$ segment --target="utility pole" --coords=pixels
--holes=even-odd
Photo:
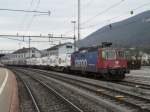
[[[31,37],[29,35],[29,61],[31,57],[30,54],[31,56],[31,49],[30,51],[31,44],[30,46],[31,42]]]
[[[53,37],[53,35],[52,34],[48,34],[49,38],[49,45],[51,48],[51,42],[52,44],[51,37]]]
[[[21,48],[21,43],[18,43],[19,47],[20,50]]]
[[[80,5],[81,1],[79,0],[78,0],[78,42],[80,39],[80,20],[81,22],[80,17],[80,13],[81,13],[80,9]]]
[[[74,51],[76,51],[76,37],[75,32],[75,28],[76,24],[75,26],[76,22],[77,21],[71,21],[72,24],[73,22],[74,28]]]

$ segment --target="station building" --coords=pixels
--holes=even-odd
[[[1,58],[1,61],[3,61],[4,65],[6,60],[7,64],[9,60],[9,64],[17,64],[15,63],[13,63],[17,61],[17,63],[21,62],[21,63],[25,63],[25,60],[31,58],[37,58],[41,57],[41,52],[37,49],[33,47],[29,48],[31,49],[27,48],[23,47],[25,48],[19,49],[17,50],[12,53],[6,55]]]
[[[29,48],[25,48],[19,49],[15,51],[12,53],[6,55],[1,58],[3,59],[6,60],[4,59],[11,60],[20,60],[30,58],[36,58],[41,57],[41,52],[37,49],[33,47],[32,46],[29,50]]]
[[[71,43],[63,43],[65,44],[60,44],[52,47],[45,50],[43,54],[45,55],[43,56],[51,56],[55,55],[56,56],[60,56],[60,54],[70,54],[74,52],[74,45]]]
[[[14,58],[15,58],[19,59],[17,58],[21,59],[24,58],[22,59],[26,58],[24,59],[29,58],[37,58],[41,57],[41,53],[40,50],[36,49],[38,48],[30,47],[32,48],[23,48],[18,50],[14,52],[13,51]]]
[[[44,50],[43,54],[42,58],[43,56],[42,60],[44,61],[43,63],[48,65],[53,66],[65,67],[70,65],[71,54],[75,51],[74,46],[74,44],[70,43],[62,43],[64,44],[60,44],[52,47],[45,50]]]

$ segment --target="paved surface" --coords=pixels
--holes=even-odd
[[[139,70],[131,70],[131,73],[126,76],[128,76],[141,77],[150,78],[150,67],[146,66],[148,67],[144,66]]]
[[[17,84],[14,74],[10,71],[6,69],[2,68],[0,68],[0,112],[18,112],[19,108],[18,97],[18,93]]]

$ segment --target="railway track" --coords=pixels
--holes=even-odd
[[[102,96],[106,98],[107,100],[108,98],[114,101],[118,101],[117,95],[118,97],[120,96],[124,96],[120,99],[119,100],[121,105],[125,104],[126,105],[131,109],[135,110],[133,111],[145,112],[149,112],[150,110],[150,99],[145,98],[137,95],[136,94],[132,94],[128,92],[119,90],[117,89],[112,88],[107,86],[107,87],[103,85],[98,85],[94,83],[89,82],[84,80],[81,80],[76,78],[72,78],[72,76],[67,77],[62,75],[54,74],[54,71],[53,73],[41,71],[38,71],[38,73],[37,72],[37,70],[32,70],[32,72],[39,74],[39,73],[44,75],[45,76],[42,76],[46,78],[51,77],[55,79],[60,80],[64,82],[69,83],[69,84],[77,86],[79,88],[80,88],[90,91],[90,92],[98,94],[100,96]]]
[[[60,85],[60,92],[57,88],[57,92],[58,90],[59,92],[60,93],[68,99],[73,102],[79,107],[86,112],[134,112],[132,111],[128,111],[128,109],[123,108],[117,105],[115,105],[109,102],[102,99],[100,99],[92,95],[92,96],[87,93],[87,91],[82,91],[76,88],[73,92],[69,87],[68,91],[67,89],[62,86],[64,86],[63,83],[59,84],[54,81],[55,79],[50,80],[46,78],[43,78],[34,72],[31,73],[28,69],[27,71],[21,70],[22,71],[18,70],[21,72],[25,72],[35,77],[39,77],[37,78],[48,85],[49,85],[49,83],[53,84],[49,86],[55,86],[55,90],[57,86]],[[68,83],[67,86],[69,86]]]
[[[148,84],[141,83],[128,81],[124,81],[116,83],[119,84],[133,87],[138,88],[140,88],[150,90],[150,85]]]
[[[150,78],[146,78],[138,77],[127,76],[126,80],[124,81],[128,81],[142,84],[146,85],[150,85],[150,80],[149,82]]]
[[[77,107],[71,102],[69,101],[65,98],[52,88],[51,88],[46,84],[39,80],[32,77],[28,74],[23,73],[25,72],[20,72],[16,71],[15,73],[19,75],[16,76],[19,76],[22,80],[22,81],[26,87],[28,91],[32,97],[31,96],[32,101],[36,104],[35,107],[38,107],[37,112],[84,112],[82,110]],[[36,112],[36,111],[30,111],[32,112]]]
[[[40,112],[39,108],[35,99],[33,96],[33,95],[27,83],[23,80],[22,79],[19,75],[18,76],[16,72],[15,74],[17,75],[17,80],[19,89],[19,93],[20,107],[20,111],[23,112]]]

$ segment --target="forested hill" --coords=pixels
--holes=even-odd
[[[104,26],[104,27],[100,29],[88,36],[84,39],[79,42],[77,42],[77,44],[79,47],[83,47],[99,45],[102,43],[100,42],[111,42],[116,46],[131,47],[146,48],[150,47],[150,11],[147,11],[140,14],[122,21],[115,23],[111,24],[111,27],[110,25]]]

